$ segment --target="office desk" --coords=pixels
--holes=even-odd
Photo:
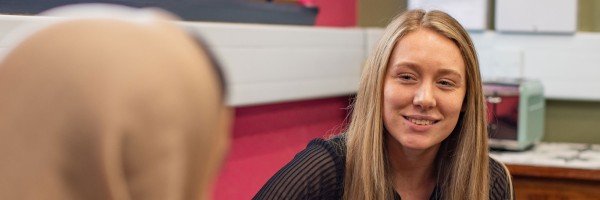
[[[600,145],[575,144],[555,143],[540,143],[530,150],[522,152],[492,152],[492,157],[506,164],[510,171],[513,178],[513,185],[515,189],[515,197],[520,200],[524,199],[539,200],[566,200],[568,199],[581,200],[591,199],[600,200]]]
[[[600,170],[578,169],[569,168],[551,167],[537,166],[517,165],[507,164],[513,178],[513,185],[515,189],[515,193],[516,199],[529,199],[533,200],[538,199],[550,200],[577,199],[600,199]]]

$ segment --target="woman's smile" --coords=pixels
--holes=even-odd
[[[417,132],[423,132],[427,131],[434,125],[440,121],[435,118],[430,116],[416,115],[403,115],[403,118],[408,122],[405,122],[409,124],[409,128],[414,131]]]

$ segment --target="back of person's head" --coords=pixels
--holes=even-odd
[[[229,112],[224,103],[224,87],[207,50],[200,47],[192,37],[169,21],[170,16],[152,11],[123,8],[119,11],[130,9],[132,19],[98,18],[61,19],[32,33],[11,48],[0,64],[0,178],[0,199],[202,199],[206,197],[227,147],[229,138],[228,129]]]

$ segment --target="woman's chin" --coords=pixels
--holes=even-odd
[[[408,140],[404,141],[400,141],[401,146],[405,149],[408,150],[417,150],[421,151],[430,149],[433,147],[439,145],[432,142],[424,140]]]

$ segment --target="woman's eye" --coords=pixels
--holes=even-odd
[[[452,82],[447,80],[442,80],[438,82],[438,84],[444,87],[453,87],[456,85]]]
[[[416,78],[413,76],[409,74],[401,74],[397,76],[400,80],[405,81],[416,81]]]

